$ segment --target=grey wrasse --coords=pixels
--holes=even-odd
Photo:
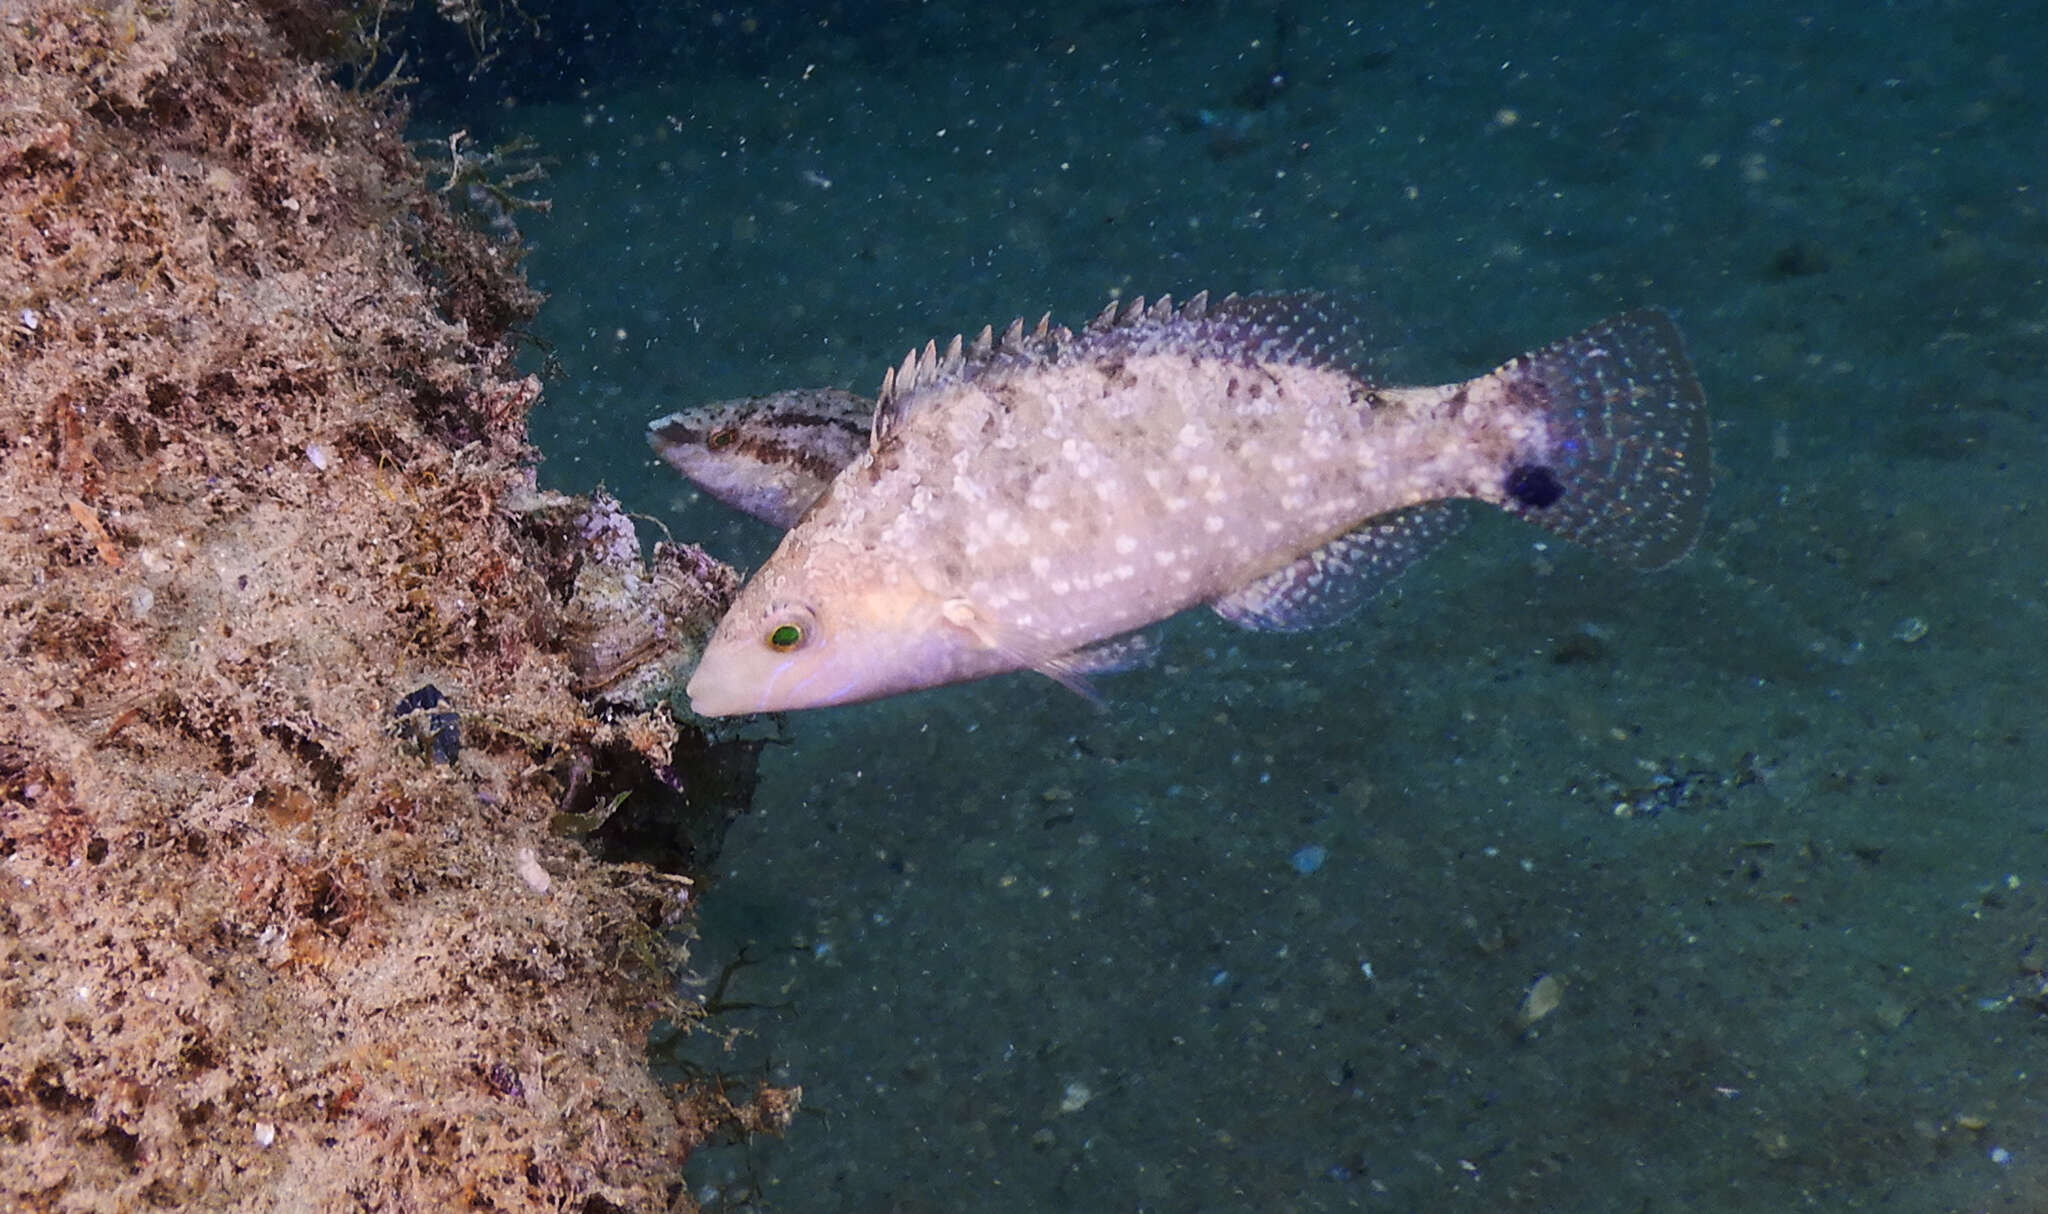
[[[1331,623],[1455,528],[1454,502],[1483,501],[1637,568],[1659,568],[1688,552],[1702,527],[1710,481],[1705,401],[1670,318],[1652,309],[1623,314],[1464,382],[1409,388],[1378,383],[1369,338],[1328,295],[1206,296],[1112,305],[1078,333],[1042,321],[914,352],[884,378],[866,444],[794,525],[721,620],[688,687],[693,709],[706,717],[840,704],[1028,668],[1077,687],[1096,647],[1203,602],[1243,627],[1292,631]]]
[[[649,424],[647,440],[661,458],[713,498],[764,523],[787,531],[827,489],[834,477],[868,445],[875,401],[834,387],[789,390],[710,403],[666,415]],[[1157,636],[1142,632],[1093,646],[1074,659],[1073,671],[1090,675],[1121,673],[1155,664],[1161,651]]]
[[[647,442],[664,461],[716,500],[778,529],[788,530],[826,490],[836,475],[869,444],[875,401],[837,388],[791,389],[710,403],[664,415],[649,424]],[[1070,662],[1070,672],[1089,675],[1121,673],[1155,664],[1163,650],[1154,632],[1140,631],[1081,650]],[[1419,556],[1417,519],[1397,519],[1376,525],[1369,532],[1346,539],[1352,546],[1374,538]],[[1360,602],[1389,583],[1400,568],[1384,560],[1379,565],[1380,579],[1355,578],[1353,599]],[[1318,623],[1332,622],[1344,612],[1332,609]],[[1446,516],[1444,535],[1459,520]],[[1228,615],[1228,603],[1216,605]]]

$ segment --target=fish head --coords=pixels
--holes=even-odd
[[[649,424],[647,438],[655,452],[679,471],[695,480],[709,472],[715,479],[731,463],[726,454],[743,438],[743,427],[752,409],[757,406],[756,398],[713,403],[666,415]]]
[[[744,588],[716,628],[686,688],[694,713],[709,717],[781,711],[853,703],[969,677],[975,646],[971,637],[946,622],[942,600],[901,570],[805,557],[786,540],[783,547]]]
[[[648,425],[647,439],[656,454],[713,499],[785,530],[802,516],[838,472],[866,446],[872,401],[835,389],[801,389],[704,405],[660,417]]]

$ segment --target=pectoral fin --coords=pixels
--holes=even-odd
[[[965,598],[952,598],[940,604],[941,615],[948,623],[969,633],[982,645],[1001,654],[1017,668],[1034,670],[1099,706],[1102,701],[1084,676],[1116,668],[1111,663],[1129,656],[1114,648],[1127,639],[1121,638],[1077,651],[1047,653],[1053,646],[1041,635],[990,617]]]
[[[1229,622],[1251,630],[1291,632],[1326,626],[1347,617],[1394,580],[1410,565],[1437,547],[1462,525],[1462,515],[1453,504],[1433,503],[1391,512],[1360,526],[1291,563],[1211,603],[1212,609]]]

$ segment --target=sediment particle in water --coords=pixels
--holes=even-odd
[[[1545,973],[1536,978],[1528,988],[1515,1016],[1517,1030],[1524,1030],[1555,1012],[1561,1004],[1564,991],[1564,983],[1553,974]]]

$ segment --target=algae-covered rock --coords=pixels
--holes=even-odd
[[[633,553],[548,537],[514,506],[536,496],[523,424],[540,384],[510,372],[506,332],[535,309],[512,246],[463,228],[422,184],[395,113],[335,87],[265,22],[320,28],[317,12],[221,3],[90,6],[32,1],[0,7],[0,1165],[0,1207],[13,1209],[666,1209],[677,1197],[674,1166],[728,1109],[723,1097],[668,1091],[646,1072],[644,1033],[672,1004],[670,925],[688,911],[688,878],[599,860],[550,828],[583,754],[635,752],[662,766],[683,733],[627,654],[596,679],[571,652],[590,637],[580,569],[608,569],[611,612],[663,630],[662,662],[681,663],[729,574],[678,548],[647,572]],[[430,683],[460,742],[424,751],[394,724],[394,709]],[[619,687],[607,716],[589,696]]]
[[[696,660],[701,642],[737,592],[738,575],[694,546],[657,541],[644,561],[636,528],[616,500],[601,491],[587,498],[551,493],[529,495],[507,503],[557,551],[572,554],[567,564],[568,598],[562,609],[560,627],[578,692],[599,705],[646,710],[664,703],[683,685]]]

